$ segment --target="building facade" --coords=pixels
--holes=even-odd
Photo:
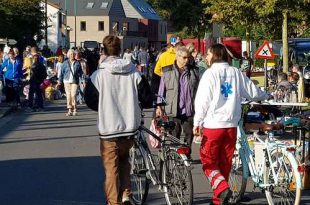
[[[65,15],[62,11],[61,7],[57,4],[54,3],[50,1],[47,1],[47,7],[46,7],[45,6],[45,1],[41,1],[41,7],[44,8],[44,13],[45,11],[45,7],[47,11],[47,23],[47,27],[46,31],[45,28],[43,31],[44,35],[47,35],[47,43],[45,42],[45,38],[39,43],[39,47],[41,48],[46,45],[55,53],[58,47],[61,46],[65,47],[67,45],[66,30],[64,26]],[[45,34],[46,32],[47,30],[47,34]]]
[[[108,35],[117,35],[122,41],[122,49],[131,48],[132,50],[135,46],[142,47],[147,47],[152,46],[159,49],[161,45],[166,43],[167,23],[160,18],[152,7],[143,0],[50,0],[61,8],[67,16],[65,26],[67,28],[67,35],[70,43],[70,47],[81,46],[84,41],[96,41],[101,43],[104,37]]]

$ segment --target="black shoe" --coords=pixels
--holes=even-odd
[[[220,194],[218,198],[220,199],[220,205],[228,205],[228,202],[230,198],[232,195],[232,191],[228,188],[226,189],[222,192]]]

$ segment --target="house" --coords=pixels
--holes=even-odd
[[[65,17],[65,13],[63,13],[61,7],[57,4],[51,1],[47,1],[47,8],[46,6],[47,14],[47,45],[44,37],[39,44],[40,49],[41,48],[45,45],[46,45],[55,53],[58,47],[61,46],[65,47],[67,45],[66,40],[67,42],[66,30],[64,26]],[[45,1],[42,1],[40,6],[43,8],[43,12],[45,12]],[[43,33],[45,34],[46,30],[44,28]]]
[[[135,46],[142,47],[154,46],[158,48],[166,42],[166,22],[161,19],[153,8],[143,0],[50,0],[54,3],[60,6],[65,12],[67,16],[66,21],[66,26],[72,29],[68,29],[68,37],[70,40],[70,47],[82,45],[84,41],[96,41],[101,43],[104,37],[108,35],[117,35],[122,41],[122,48],[134,48]]]

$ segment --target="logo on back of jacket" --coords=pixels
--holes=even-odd
[[[224,95],[225,99],[226,98],[233,93],[232,90],[232,85],[230,83],[226,82],[223,82],[225,83],[221,85],[221,94]]]

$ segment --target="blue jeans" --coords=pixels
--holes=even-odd
[[[28,106],[31,108],[43,108],[43,99],[42,92],[40,88],[40,83],[32,82],[30,82],[29,91],[29,102]],[[35,102],[34,106],[33,103],[34,94],[36,95]]]

